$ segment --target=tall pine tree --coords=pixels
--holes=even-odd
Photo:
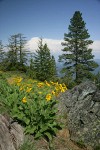
[[[56,72],[56,67],[55,60],[53,56],[51,56],[50,51],[47,45],[48,44],[44,44],[43,46],[43,42],[41,38],[38,45],[38,48],[35,53],[33,59],[34,66],[34,70],[36,74],[37,79],[42,80],[40,81],[48,80],[55,76]]]
[[[18,35],[16,34],[14,35],[12,35],[9,39],[9,43],[7,47],[8,47],[7,58],[7,60],[8,70],[12,68],[16,67],[18,60]]]
[[[64,42],[61,44],[65,47],[64,48],[62,51],[64,52],[59,58],[60,61],[64,61],[65,69],[65,74],[66,76],[69,75],[75,78],[76,83],[80,83],[84,78],[92,78],[93,75],[91,71],[93,71],[98,65],[94,62],[93,57],[94,59],[94,55],[92,55],[92,49],[88,48],[90,47],[88,46],[94,42],[88,38],[90,38],[88,31],[85,26],[86,24],[83,19],[82,17],[82,13],[79,12],[81,11],[76,11],[70,21],[70,24],[68,28],[68,33],[66,34],[65,32],[64,37]]]
[[[18,35],[19,40],[18,38],[18,49],[19,53],[18,51],[20,65],[23,66],[25,63],[26,65],[27,58],[27,54],[28,52],[25,48],[26,41],[26,37],[22,36],[24,35],[20,33]]]
[[[24,70],[25,69],[25,65],[27,60],[26,58],[27,58],[26,54],[27,56],[27,51],[25,50],[25,46],[26,42],[25,37],[22,37],[24,36],[20,33],[18,34],[13,35],[9,38],[9,42],[7,56],[6,60],[7,64],[7,68],[5,69],[9,70],[13,70],[11,69],[16,70],[16,69],[20,70]]]

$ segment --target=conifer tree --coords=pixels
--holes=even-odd
[[[28,51],[26,51],[25,47],[26,41],[26,37],[22,36],[24,35],[20,33],[18,35],[19,41],[18,39],[18,43],[19,47],[18,45],[19,57],[20,66],[21,64],[22,66],[26,63],[27,59],[27,55]]]
[[[9,43],[7,47],[8,47],[7,57],[6,60],[7,64],[7,68],[8,70],[11,69],[15,69],[13,70],[20,69],[18,70],[22,69],[23,70],[27,59],[26,58],[26,54],[27,56],[25,49],[25,45],[26,41],[24,36],[23,38],[23,35],[19,33],[19,34],[12,35],[9,39]]]
[[[52,62],[51,60],[51,71],[50,71],[52,75],[52,76],[56,76],[57,75],[56,62],[54,56],[52,54],[51,58]]]
[[[16,66],[16,65],[18,61],[18,42],[17,38],[18,40],[18,35],[16,34],[17,35],[13,35],[9,38],[8,42],[9,40],[9,43],[7,47],[8,47],[7,57],[7,61],[8,67],[9,69],[15,66]]]
[[[56,73],[55,65],[55,61],[53,56],[51,56],[50,51],[47,45],[48,44],[44,44],[43,46],[43,42],[41,38],[38,45],[38,48],[34,54],[33,60],[34,66],[34,71],[35,69],[37,79],[42,80],[40,81],[48,80],[53,77]]]
[[[88,46],[94,42],[88,38],[90,38],[88,31],[85,26],[86,24],[83,19],[82,17],[82,13],[79,12],[81,11],[76,11],[70,21],[70,24],[68,28],[68,33],[65,33],[64,36],[64,42],[61,44],[64,46],[63,53],[60,57],[59,55],[59,61],[64,61],[65,69],[65,76],[70,75],[70,76],[75,78],[76,83],[80,83],[84,78],[92,78],[93,75],[91,71],[93,71],[98,65],[94,62],[93,57],[94,59],[94,55],[92,55],[92,49],[88,48],[90,47]]]

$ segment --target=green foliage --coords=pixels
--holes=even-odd
[[[59,83],[65,83],[66,86],[68,86],[68,89],[72,89],[76,84],[74,80],[73,80],[71,76],[63,76],[65,77],[61,77],[59,80]]]
[[[23,146],[22,144],[19,150],[36,150],[34,144],[33,140],[31,139],[27,136],[25,139],[25,140],[23,144]]]
[[[32,56],[29,64],[31,65],[29,66],[27,66],[27,62],[29,61],[29,56],[30,52],[25,49],[26,40],[24,36],[23,35],[19,33],[19,34],[12,35],[9,39],[9,44],[5,47],[7,47],[7,52],[4,53],[2,42],[0,42],[0,69],[4,70],[5,71],[22,71],[26,72],[28,76],[34,79],[35,78],[36,78],[42,81],[46,80],[50,80],[50,79],[54,80],[56,77],[56,64],[54,56],[51,56],[50,51],[48,48],[47,44],[44,44],[43,46],[42,39],[40,40],[38,45],[38,49],[34,55],[33,59]]]
[[[77,145],[81,148],[85,148],[86,147],[83,141],[81,140],[79,141],[77,141]]]
[[[73,88],[76,84],[74,80],[73,81],[72,73],[71,72],[66,72],[66,69],[67,68],[62,68],[61,72],[63,75],[64,73],[66,75],[61,76],[63,77],[60,77],[58,81],[60,82],[58,83],[65,83],[65,84],[69,89]],[[65,72],[67,73],[66,74],[65,73]]]
[[[14,84],[9,85],[5,80],[5,83],[3,79],[0,85],[0,101],[5,107],[12,118],[17,121],[24,127],[25,131],[26,134],[30,134],[34,135],[34,138],[37,139],[44,137],[49,143],[49,147],[52,147],[52,140],[54,135],[55,137],[57,130],[61,129],[61,125],[57,122],[57,107],[56,109],[57,100],[55,100],[55,95],[57,92],[57,96],[61,90],[61,92],[64,92],[66,89],[65,85],[63,85],[56,83],[51,82],[51,84],[46,81],[44,82],[46,83],[39,82],[32,80],[27,81],[22,81],[22,78],[17,78],[19,77],[12,79],[12,83]],[[54,90],[54,86],[55,88],[55,93]]]
[[[65,32],[64,37],[64,42],[61,44],[64,46],[63,53],[59,58],[59,61],[63,61],[65,65],[65,76],[69,77],[68,76],[69,73],[75,80],[77,84],[78,83],[82,82],[83,79],[90,78],[91,80],[92,75],[91,71],[92,71],[98,66],[93,60],[94,56],[92,54],[92,49],[88,48],[89,45],[93,43],[93,41],[91,40],[89,40],[90,35],[89,35],[88,31],[85,26],[86,23],[83,20],[82,15],[83,14],[78,11],[76,11],[70,21],[70,25],[69,26],[67,35]]]
[[[34,69],[33,59],[31,55],[30,64],[27,68],[27,70],[26,74],[32,79],[36,79],[36,73]]]
[[[42,81],[49,80],[56,75],[56,67],[55,60],[53,56],[51,56],[50,51],[47,46],[47,44],[44,44],[44,46],[41,38],[38,45],[38,48],[34,54],[33,59],[33,69],[36,73],[37,80],[38,79]]]
[[[9,45],[7,46],[8,48],[8,52],[6,53],[5,64],[6,64],[5,66],[5,70],[17,70],[26,71],[25,65],[27,60],[26,58],[28,57],[26,57],[27,51],[26,52],[25,47],[26,41],[24,36],[23,38],[23,35],[19,33],[19,34],[12,35],[9,39]]]
[[[8,111],[5,107],[5,106],[2,101],[3,101],[3,100],[2,96],[0,96],[0,114],[7,113],[9,113],[6,111]],[[3,77],[1,75],[0,73],[0,95],[1,95],[1,93],[5,92],[2,90],[2,86],[5,87],[6,83],[5,81],[2,81]]]
[[[95,147],[94,150],[100,150],[100,145],[99,145]]]

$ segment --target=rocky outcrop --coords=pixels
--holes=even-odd
[[[10,124],[10,120],[2,115],[0,115],[0,150],[18,150],[19,147],[22,143],[23,145],[24,139],[23,129],[17,122],[11,123]]]
[[[85,145],[89,145],[93,147],[100,145],[100,92],[95,85],[95,84],[89,81],[82,83],[71,90],[66,91],[66,92],[59,95],[59,112],[64,115],[68,114],[67,115],[67,119],[68,126],[70,133],[71,139],[74,141],[84,143]]]

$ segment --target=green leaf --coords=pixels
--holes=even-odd
[[[25,132],[27,135],[27,133],[31,134],[35,134],[33,133],[35,132],[37,128],[35,127],[28,126],[25,128]]]
[[[29,125],[30,121],[29,119],[25,117],[25,121],[26,125]]]
[[[40,130],[41,134],[42,133],[45,131],[47,131],[48,127],[49,126],[43,126]]]
[[[57,128],[53,128],[54,133],[56,134],[58,130]]]
[[[51,134],[48,132],[47,132],[43,135],[46,135],[50,141],[52,141],[52,137],[53,138]]]
[[[35,139],[37,139],[43,135],[38,131],[35,136]]]

